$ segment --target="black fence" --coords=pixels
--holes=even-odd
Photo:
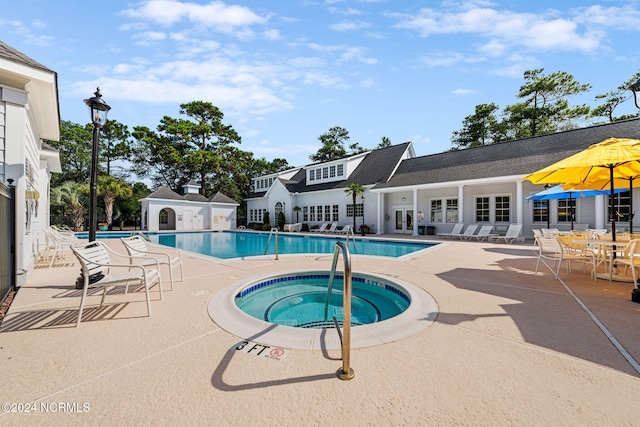
[[[15,278],[15,247],[15,188],[10,183],[9,187],[0,181],[0,302],[4,299],[10,291],[15,290],[16,283]]]
[[[134,218],[127,218],[123,220],[117,219],[114,222],[111,226],[110,229],[114,231],[121,230],[140,230],[140,217],[136,217]],[[66,226],[74,230],[74,222],[72,217],[67,215],[52,215],[50,217],[50,225],[62,226]],[[89,216],[85,214],[84,223],[82,230],[75,230],[78,231],[87,231],[89,228]]]

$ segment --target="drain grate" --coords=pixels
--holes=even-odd
[[[335,323],[331,320],[321,320],[315,321],[299,324],[295,327],[302,328],[316,328],[335,329]],[[356,326],[361,325],[361,323],[352,321],[350,326]],[[342,321],[338,321],[339,326],[342,327],[344,326]]]

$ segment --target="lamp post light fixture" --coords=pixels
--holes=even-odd
[[[111,108],[102,98],[99,87],[98,87],[93,97],[84,100],[84,103],[88,106],[93,127],[92,150],[90,177],[90,195],[89,218],[89,235],[88,240],[93,242],[96,238],[97,220],[97,187],[98,165],[99,143],[99,134],[100,128],[107,122],[107,114]]]
[[[633,92],[635,104],[638,109],[640,109],[639,99],[638,98],[638,94],[640,91],[640,79],[639,79],[634,83],[632,84],[627,88]]]

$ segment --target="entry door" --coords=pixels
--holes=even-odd
[[[411,234],[413,231],[413,209],[407,208],[395,208],[394,211],[395,223],[394,230],[396,233],[400,233]]]

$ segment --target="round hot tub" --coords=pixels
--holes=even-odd
[[[339,335],[335,330],[335,322],[343,326],[343,291],[342,274],[336,274],[331,295],[328,295],[329,271],[308,271],[286,273],[255,278],[227,288],[212,298],[208,307],[211,318],[223,329],[242,338],[274,346],[297,349],[340,349]],[[437,313],[437,305],[430,295],[414,285],[398,280],[371,274],[352,273],[351,346],[355,348],[383,344],[415,334],[432,323]]]

